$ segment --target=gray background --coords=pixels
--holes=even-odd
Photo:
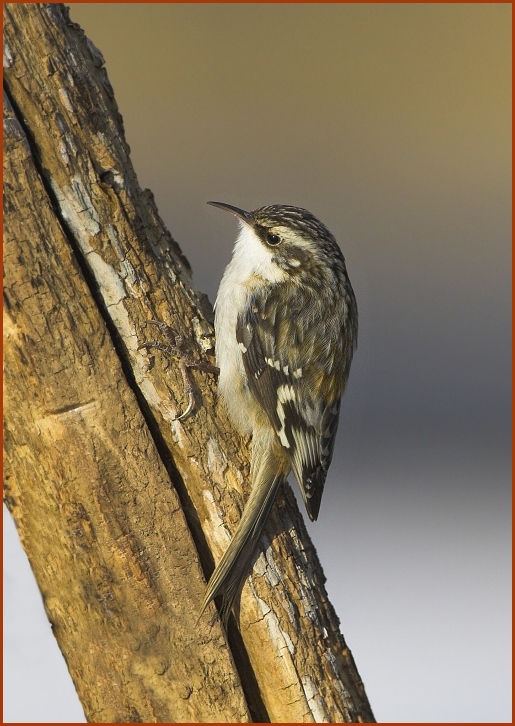
[[[71,14],[104,54],[141,184],[153,189],[161,215],[193,265],[195,285],[213,299],[237,231],[233,218],[205,205],[211,198],[251,209],[271,202],[307,207],[329,227],[342,246],[360,307],[360,340],[343,409],[337,447],[317,524],[309,526],[327,576],[327,587],[379,722],[510,722],[510,312],[511,6],[507,4],[84,4],[72,6]],[[85,720],[8,516],[5,555],[5,721],[51,722]]]

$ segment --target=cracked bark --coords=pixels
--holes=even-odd
[[[196,622],[205,584],[204,577],[223,553],[237,525],[249,489],[249,444],[235,433],[215,395],[216,381],[210,373],[194,371],[198,392],[198,409],[183,422],[175,417],[187,407],[178,364],[137,347],[155,335],[145,322],[155,318],[175,327],[196,353],[212,361],[212,316],[208,300],[192,288],[189,265],[159,217],[151,192],[139,188],[124,137],[123,126],[99,51],[69,19],[64,6],[55,4],[6,4],[4,14],[5,390],[5,496],[41,591],[49,618],[89,722],[170,721],[374,722],[362,684],[324,587],[324,576],[289,487],[280,492],[251,577],[243,589],[238,623],[226,636],[211,604],[205,617]]]

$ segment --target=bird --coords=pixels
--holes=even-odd
[[[251,477],[252,487],[235,534],[208,582],[200,615],[215,597],[222,596],[219,612],[225,625],[245,581],[278,489],[292,471],[298,483],[309,518],[313,521],[318,517],[324,485],[333,453],[342,396],[348,380],[352,358],[357,345],[358,315],[356,299],[348,276],[344,257],[333,235],[312,213],[300,207],[278,204],[264,206],[249,212],[227,203],[211,201],[210,205],[232,213],[239,221],[239,232],[230,261],[222,277],[215,303],[215,353],[219,374],[218,391],[236,428],[241,434],[252,437]]]

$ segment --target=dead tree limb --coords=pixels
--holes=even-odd
[[[182,421],[176,417],[188,406],[179,365],[139,346],[151,338],[147,321],[160,320],[176,329],[195,355],[212,361],[213,333],[209,301],[192,288],[188,263],[161,221],[150,192],[141,190],[133,171],[119,113],[100,53],[69,18],[65,6],[54,4],[4,4],[5,391],[5,496],[44,599],[45,606],[89,722],[235,721],[318,722],[374,721],[364,690],[324,588],[324,576],[289,487],[279,497],[251,577],[243,589],[238,627],[227,638],[211,604],[208,613],[197,623],[207,573],[223,553],[238,522],[249,488],[249,443],[236,435],[215,395],[216,380],[210,371],[193,372],[198,390],[196,410]]]

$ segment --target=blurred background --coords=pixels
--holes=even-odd
[[[161,215],[193,266],[195,285],[213,300],[237,233],[235,219],[205,204],[215,199],[249,209],[271,203],[287,203],[308,208],[328,226],[342,247],[359,305],[360,338],[343,407],[338,440],[318,522],[308,526],[327,576],[327,588],[379,722],[511,722],[510,626],[511,192],[511,4],[238,4],[71,4],[71,16],[102,51],[124,122],[140,184],[153,190]],[[78,722],[84,717],[8,514],[5,529],[5,722]]]

